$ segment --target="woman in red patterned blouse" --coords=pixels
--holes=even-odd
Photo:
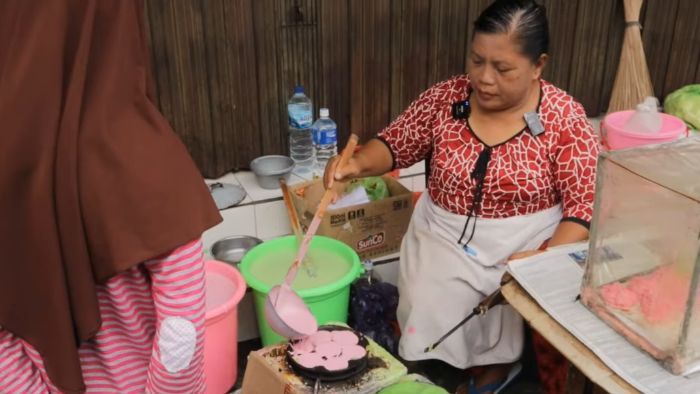
[[[399,284],[400,302],[397,314],[403,333],[399,351],[406,360],[439,359],[459,368],[485,366],[485,372],[469,384],[470,392],[492,392],[502,387],[521,354],[523,343],[522,319],[510,306],[497,306],[482,318],[471,320],[430,354],[422,350],[468,314],[478,302],[498,288],[507,260],[532,254],[546,241],[550,246],[586,240],[591,217],[598,146],[595,135],[582,106],[566,93],[540,78],[547,60],[548,32],[545,10],[533,1],[502,0],[494,3],[477,19],[469,59],[469,74],[455,77],[429,88],[374,139],[370,141],[342,168],[336,168],[337,160],[331,161],[326,172],[327,181],[332,175],[337,180],[380,174],[395,168],[404,168],[425,159],[430,160],[428,188],[419,201],[402,245]]]

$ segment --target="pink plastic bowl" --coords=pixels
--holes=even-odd
[[[235,383],[237,375],[237,307],[246,290],[246,283],[237,269],[230,265],[217,261],[205,261],[206,295],[205,335],[204,352],[204,368],[206,376],[207,393],[214,394],[226,393]]]
[[[661,113],[662,121],[662,126],[660,132],[653,134],[636,133],[623,130],[625,124],[635,111],[632,110],[615,112],[605,116],[601,125],[601,130],[604,145],[609,149],[614,150],[673,141],[688,133],[687,125],[680,119],[669,114]]]

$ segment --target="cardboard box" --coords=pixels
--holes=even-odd
[[[362,259],[369,259],[378,257],[398,251],[403,237],[407,229],[413,210],[413,193],[407,189],[391,176],[383,176],[389,190],[390,197],[380,200],[344,208],[328,210],[323,218],[318,230],[317,234],[340,240],[354,249]],[[297,212],[304,233],[309,226],[324,191],[322,180],[316,180],[290,186],[293,204]]]

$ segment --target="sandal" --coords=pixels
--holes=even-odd
[[[486,384],[477,388],[473,378],[471,378],[466,389],[466,394],[485,394],[490,393],[499,394],[504,389],[518,376],[522,369],[522,365],[519,363],[515,363],[511,368],[507,376],[502,380]],[[466,385],[460,385],[457,390],[457,393],[463,393]]]
[[[477,388],[474,383],[474,379],[470,380],[468,388],[468,394],[478,394],[497,393],[497,390],[500,390],[507,380],[507,377],[504,380],[498,381],[486,384]]]

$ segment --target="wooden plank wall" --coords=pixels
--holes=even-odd
[[[217,177],[230,170],[246,168],[252,159],[263,154],[283,154],[287,152],[286,102],[296,84],[303,85],[314,102],[316,114],[320,106],[327,106],[338,125],[343,144],[350,132],[359,133],[364,142],[387,124],[426,88],[439,81],[466,71],[473,20],[492,0],[145,0],[160,107],[186,145],[205,177]],[[547,8],[550,21],[551,55],[544,77],[578,97],[592,117],[606,110],[619,57],[624,29],[623,0],[541,0]],[[700,81],[700,0],[646,0],[642,12],[643,38],[649,66],[657,96],[662,97],[681,86]]]

